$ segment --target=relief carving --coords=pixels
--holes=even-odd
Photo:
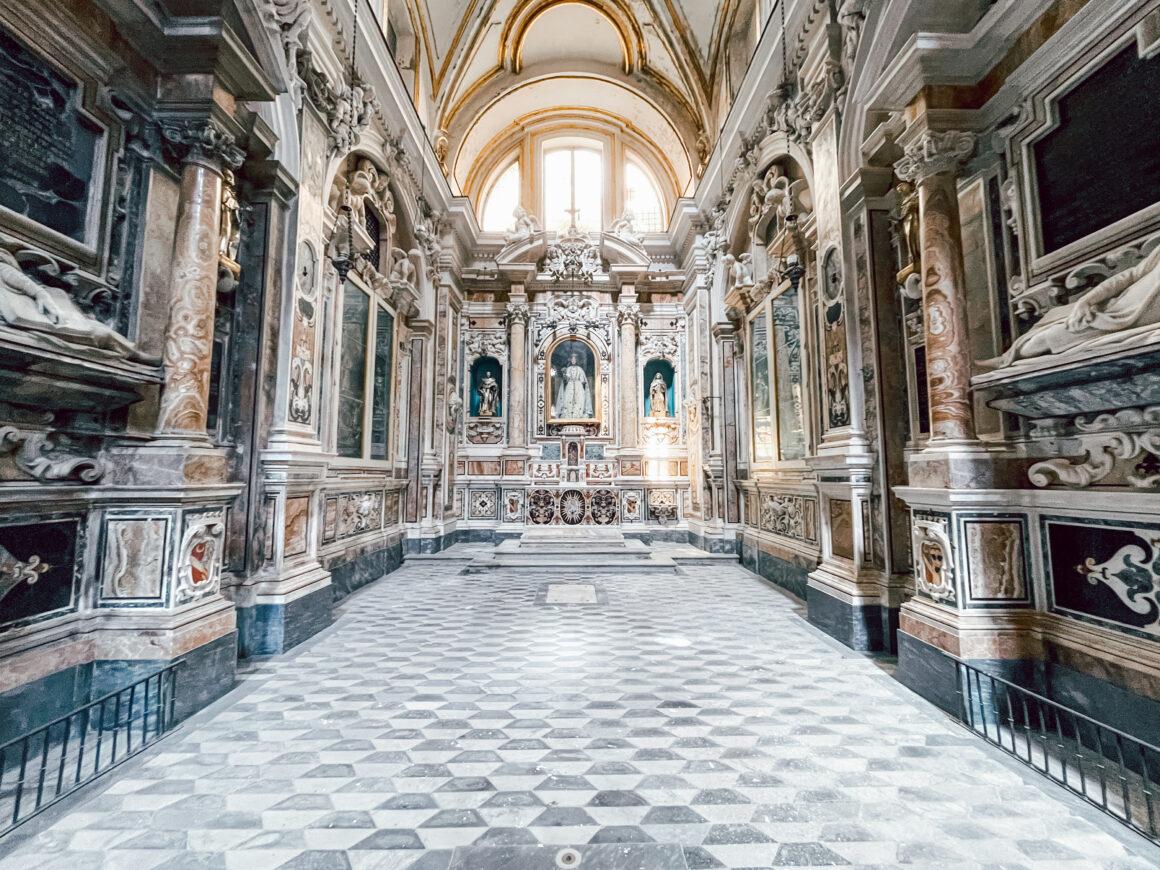
[[[980,364],[994,368],[1011,367],[1046,355],[1060,355],[1067,359],[1083,359],[1095,351],[1145,343],[1160,335],[1160,239],[1141,261],[1101,281],[1073,302],[1052,308],[1002,355]],[[1075,284],[1092,274],[1072,275],[1070,280]]]

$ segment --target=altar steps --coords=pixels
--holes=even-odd
[[[478,555],[460,573],[473,574],[499,570],[504,571],[567,574],[595,574],[676,573],[679,569],[677,562],[666,554],[654,551],[638,539],[626,539],[621,532],[609,528],[560,528],[529,530],[518,539],[504,541],[492,550]]]

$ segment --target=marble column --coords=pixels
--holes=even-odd
[[[617,312],[621,338],[619,391],[621,411],[620,415],[622,429],[620,439],[621,448],[637,448],[639,441],[639,419],[638,410],[640,398],[637,381],[637,348],[640,313],[639,305],[630,297],[629,301],[624,301],[622,293],[622,300],[619,304]]]
[[[930,444],[972,442],[977,440],[970,386],[972,363],[968,334],[963,254],[956,177],[957,170],[973,151],[975,140],[971,133],[926,130],[905,148],[905,156],[894,165],[899,177],[916,185],[919,197],[922,290],[931,428]]]
[[[510,358],[508,410],[508,446],[522,448],[527,446],[528,431],[527,408],[527,357],[526,353],[527,329],[530,313],[527,303],[521,300],[509,302],[507,308],[509,328]]]
[[[219,261],[224,169],[238,169],[244,156],[231,135],[209,121],[201,120],[162,125],[163,136],[183,157],[178,217],[176,226],[169,314],[163,354],[165,380],[161,394],[157,433],[197,441],[205,441]]]

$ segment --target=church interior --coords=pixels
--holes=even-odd
[[[1160,0],[29,0],[0,6],[0,867],[10,868],[288,868],[292,870],[691,870],[724,867],[1152,868],[1160,859]]]

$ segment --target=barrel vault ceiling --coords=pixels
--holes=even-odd
[[[450,174],[462,184],[482,152],[506,131],[530,118],[566,108],[617,118],[655,143],[659,152],[681,151],[679,175],[691,182],[721,124],[756,41],[753,22],[757,0],[427,0],[387,0],[391,24],[401,37],[400,64],[413,78],[416,104],[434,138],[443,138]]]

